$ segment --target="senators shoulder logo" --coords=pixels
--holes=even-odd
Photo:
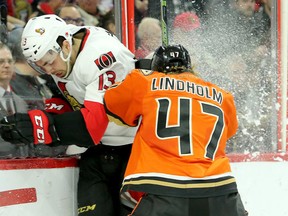
[[[110,52],[103,54],[97,59],[94,61],[97,66],[99,69],[100,70],[104,69],[105,68],[109,68],[115,61],[116,63],[116,59],[111,51]]]

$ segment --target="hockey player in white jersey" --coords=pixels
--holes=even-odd
[[[7,141],[14,143],[24,142],[28,143],[52,145],[68,145],[75,144],[79,146],[89,148],[81,156],[79,163],[80,169],[78,188],[78,214],[82,216],[99,215],[104,216],[117,216],[121,215],[119,192],[124,172],[130,153],[131,144],[133,140],[136,128],[123,127],[109,121],[103,107],[103,95],[106,89],[116,82],[123,80],[129,71],[135,67],[136,60],[131,52],[113,35],[104,29],[97,27],[67,25],[62,19],[55,15],[45,15],[30,19],[24,29],[21,44],[23,52],[29,64],[39,72],[51,75],[66,100],[54,98],[48,101],[46,110],[32,110],[25,114],[17,114],[1,119],[1,136]],[[69,101],[68,105],[65,100]]]

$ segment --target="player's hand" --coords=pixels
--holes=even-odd
[[[27,144],[31,143],[38,144],[50,144],[59,140],[58,136],[53,123],[53,118],[47,112],[39,110],[31,110],[27,114],[21,113],[17,113],[13,115],[5,117],[0,121],[1,126],[0,130],[1,136],[4,140],[13,144],[20,144],[22,143]]]

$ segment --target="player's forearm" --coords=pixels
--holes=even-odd
[[[60,115],[55,115],[53,116],[54,120],[54,124],[58,135],[60,139],[60,144],[63,145],[68,145],[75,144],[79,146],[87,147],[92,146],[95,144],[92,139],[86,127],[86,125],[83,116],[80,111],[76,111],[72,112],[68,112]]]

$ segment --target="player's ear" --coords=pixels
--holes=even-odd
[[[70,44],[68,40],[64,40],[62,44],[62,48],[60,52],[60,56],[62,59],[62,60],[66,62],[67,61],[70,59],[72,52],[72,47],[71,42]]]
[[[69,40],[64,40],[62,46],[62,51],[65,53],[69,53],[70,52],[70,48],[71,50],[72,48],[69,42],[67,41]]]

